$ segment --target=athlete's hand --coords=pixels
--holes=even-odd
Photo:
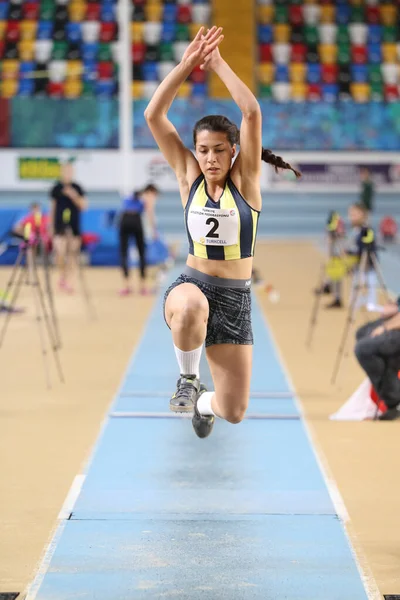
[[[70,197],[71,200],[76,199],[78,195],[75,189],[70,185],[65,185],[63,188],[63,193],[69,197]]]
[[[197,66],[203,64],[208,55],[214,51],[223,40],[222,29],[214,26],[204,35],[204,27],[201,27],[196,36],[184,53],[181,63],[190,68],[193,69]]]
[[[221,63],[222,59],[218,46],[212,52],[207,55],[204,61],[201,65],[200,68],[205,71],[215,71],[219,64]]]

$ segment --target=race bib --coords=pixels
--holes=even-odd
[[[191,238],[196,242],[202,245],[225,246],[237,245],[239,241],[239,217],[237,208],[225,209],[217,209],[205,207],[197,207],[195,206],[190,208],[188,219],[188,227]]]

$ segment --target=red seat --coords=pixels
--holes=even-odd
[[[352,62],[358,64],[365,64],[367,61],[367,47],[365,46],[352,46],[351,51],[352,58]]]
[[[302,25],[303,23],[303,15],[302,6],[298,5],[294,5],[289,7],[289,20],[292,25]]]
[[[91,21],[98,21],[100,20],[100,16],[101,6],[99,3],[88,3],[87,5],[86,16],[86,20]]]
[[[6,41],[13,42],[15,42],[19,40],[20,32],[20,28],[19,21],[8,21],[7,26],[6,33],[5,37]]]
[[[32,20],[36,21],[38,20],[40,7],[39,3],[35,2],[27,2],[22,4],[22,9],[23,19],[26,20]]]
[[[0,60],[3,57],[5,45],[5,41],[4,40],[0,40]]]
[[[133,4],[136,6],[143,6],[146,2],[146,0],[133,0]]]
[[[367,6],[366,9],[366,22],[368,23],[375,24],[379,24],[380,22],[380,13],[379,6]]]
[[[273,62],[272,51],[271,45],[269,44],[260,44],[259,48],[260,54],[260,62],[262,63],[269,62]]]
[[[384,87],[384,96],[386,101],[394,101],[398,100],[399,96],[399,93],[397,85],[393,84],[386,84]]]
[[[308,92],[307,96],[308,100],[315,101],[317,101],[321,99],[322,94],[321,85],[319,84],[310,84],[308,87]]]
[[[192,9],[190,5],[180,5],[178,6],[177,17],[177,22],[182,24],[186,24],[192,22]]]
[[[307,51],[307,47],[306,44],[298,43],[299,44],[294,44],[292,45],[292,49],[291,62],[305,62],[306,58]]]
[[[145,54],[146,50],[146,46],[144,43],[140,42],[136,42],[132,44],[131,48],[132,56],[132,60],[134,64],[140,64],[144,62]]]
[[[99,37],[101,42],[110,42],[116,39],[116,30],[117,30],[115,22],[102,22],[101,24],[100,33]]]
[[[51,97],[62,97],[64,92],[64,84],[61,82],[56,82],[50,81],[47,85],[47,94]]]
[[[206,80],[206,73],[205,71],[200,69],[200,66],[198,66],[192,71],[190,79],[194,83],[204,83]]]
[[[98,74],[98,78],[101,80],[107,79],[106,80],[112,79],[113,76],[114,66],[112,61],[100,61],[97,66]]]
[[[337,82],[338,74],[338,66],[335,64],[325,64],[323,65],[322,66],[322,81],[325,83],[335,83]]]
[[[387,216],[381,219],[379,230],[382,236],[387,239],[391,239],[395,237],[397,233],[398,229],[397,224],[393,217]]]

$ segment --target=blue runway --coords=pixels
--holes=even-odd
[[[199,440],[192,431],[190,420],[168,413],[168,397],[175,385],[177,370],[169,332],[163,323],[160,297],[149,320],[140,345],[129,366],[126,376],[114,402],[79,495],[69,515],[65,515],[27,600],[153,600],[174,598],[187,600],[364,600],[368,597],[340,519],[337,514],[312,449],[290,387],[255,298],[253,316],[256,342],[249,418],[237,426],[218,420],[211,438]]]

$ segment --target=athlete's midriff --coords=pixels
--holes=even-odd
[[[234,260],[226,261],[207,259],[196,257],[192,255],[189,255],[187,261],[187,265],[210,276],[231,279],[251,279],[253,258],[251,257]]]

